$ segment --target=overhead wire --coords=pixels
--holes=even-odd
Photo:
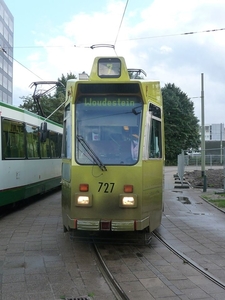
[[[119,29],[117,35],[114,44],[114,47],[117,41],[121,41],[119,42],[135,40],[148,39],[160,38],[169,37],[186,35],[190,35],[202,33],[209,33],[219,31],[224,31],[225,29],[225,28],[218,28],[214,29],[210,29],[199,31],[193,31],[180,33],[172,34],[160,35],[156,36],[138,37],[131,38],[118,40],[118,34],[119,36]],[[90,46],[74,45],[74,44],[70,46],[23,46],[5,47],[1,47],[1,50],[9,55],[5,49],[10,48],[16,49],[35,48],[66,48],[70,47],[83,48],[91,48]],[[121,23],[120,28],[122,24],[122,19],[121,21]],[[124,13],[125,15],[125,10]]]
[[[212,32],[221,31],[225,30],[225,28],[220,28],[218,29],[213,29],[198,31],[193,31],[180,33],[174,34],[163,35],[155,36],[142,37],[138,38],[131,38],[123,41],[135,40],[148,39],[158,38],[169,37],[176,36],[187,35],[203,33],[208,33]]]
[[[124,41],[139,40],[149,39],[160,38],[178,36],[186,35],[190,35],[202,33],[208,33],[220,31],[224,31],[225,29],[225,28],[216,28],[214,29],[210,29],[198,31],[182,32],[184,33],[171,34],[154,36],[140,37],[132,38],[121,40],[119,40],[120,42]],[[17,49],[20,48],[22,49],[27,48],[65,48],[65,46],[24,46],[4,47],[0,46],[0,51],[1,51],[27,70],[38,78],[42,80],[44,80],[43,79],[28,68],[13,57],[9,55],[9,54],[6,49],[9,48]],[[117,33],[114,43],[112,48],[114,49],[116,56],[117,54],[115,48],[115,46],[118,41],[118,38],[122,25],[126,11],[129,1],[130,0],[127,0],[126,3],[121,20]],[[93,46],[87,46],[71,45],[70,47],[90,48],[93,49]]]
[[[42,78],[29,69],[17,60],[14,58],[12,59],[16,61],[16,62],[27,70],[38,78],[42,80],[44,80]]]
[[[116,38],[114,44],[114,48],[115,50],[115,45],[116,45],[119,34],[122,24],[125,14],[128,4],[129,0],[127,0],[126,3],[123,13],[119,27],[117,33]]]
[[[6,54],[15,61],[23,67],[34,75],[38,77],[39,79],[43,80],[42,78],[29,69],[13,57],[9,55],[9,53],[4,49],[7,48],[41,48],[48,48],[50,47],[55,48],[64,47],[62,46],[28,46],[8,47],[4,47],[4,48],[0,46],[0,50],[4,53]],[[115,47],[119,34],[122,24],[125,14],[128,4],[129,0],[127,0],[126,3],[121,20],[117,33],[116,38],[114,44],[115,45],[111,45],[114,50],[117,56],[117,54],[115,48]],[[90,47],[86,47],[84,48],[89,48],[93,49],[95,47],[91,46]],[[71,46],[74,47],[78,47],[75,45]]]
[[[42,80],[43,80],[42,78],[29,69],[13,57],[5,50],[5,46],[4,48],[0,46],[0,50],[6,55],[10,58],[17,62],[17,63],[23,67],[28,71],[34,75],[38,78]]]

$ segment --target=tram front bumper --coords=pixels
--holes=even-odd
[[[149,226],[149,217],[145,218],[141,220],[96,220],[71,219],[70,219],[68,215],[69,221],[68,223],[70,228],[71,229],[89,231],[131,231],[142,230],[147,227]]]

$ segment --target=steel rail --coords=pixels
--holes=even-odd
[[[103,258],[98,249],[97,245],[94,243],[92,244],[98,260],[98,265],[103,276],[108,284],[112,290],[117,300],[129,300],[129,298],[124,292],[109,270],[105,263]]]
[[[223,282],[214,276],[199,265],[190,258],[181,252],[177,250],[164,239],[163,238],[157,231],[156,229],[153,233],[153,236],[158,240],[165,246],[173,253],[183,260],[183,262],[191,266],[207,278],[211,281],[213,282],[220,287],[224,289],[225,289],[225,282]]]

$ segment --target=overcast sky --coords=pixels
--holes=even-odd
[[[26,0],[4,0],[14,17],[14,90],[13,105],[18,106],[22,101],[19,97],[31,95],[34,91],[28,87],[32,82],[42,80],[55,80],[71,72],[76,75],[84,71],[90,74],[93,58],[100,55],[123,56],[129,68],[142,68],[147,74],[147,80],[160,80],[162,88],[166,83],[173,83],[183,91],[194,102],[195,114],[201,122],[201,73],[204,73],[204,104],[205,124],[220,123],[225,123],[225,0],[217,0],[124,0],[66,0],[62,1],[42,0],[34,2]],[[89,49],[92,44],[115,44],[115,50],[107,48]]]

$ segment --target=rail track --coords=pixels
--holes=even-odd
[[[107,282],[114,295],[115,299],[122,300],[133,299],[126,288],[124,288],[123,282],[110,270],[113,263],[111,259],[111,267],[108,263],[105,259],[103,250],[105,245],[106,250],[111,247],[111,251],[116,251],[119,257],[121,253],[121,258],[114,262],[125,261],[124,257],[128,256],[128,260],[132,256],[134,263],[142,263],[142,266],[148,268],[150,272],[154,272],[154,266],[155,270],[154,276],[157,277],[157,273],[161,272],[159,278],[162,279],[163,275],[162,271],[156,270],[156,266],[154,263],[154,251],[157,252],[159,243],[163,243],[161,244],[168,249],[167,251],[172,253],[178,257],[181,263],[185,269],[185,265],[187,265],[194,269],[201,274],[203,279],[205,276],[207,282],[212,281],[212,285],[217,285],[223,292],[225,288],[225,284],[222,277],[219,279],[214,276],[207,270],[197,264],[191,259],[184,254],[174,249],[173,245],[168,244],[156,230],[153,235],[152,244],[143,246],[143,243],[140,247],[137,242],[125,242],[122,236],[119,241],[115,239],[112,243],[109,238],[107,240],[108,234],[106,235],[106,239],[102,239],[99,243],[97,241],[95,244],[95,238],[91,237],[89,241],[93,250],[96,254],[96,259],[97,265],[102,275]],[[134,299],[149,299],[145,298],[137,297]],[[149,277],[149,281],[154,280],[154,278]],[[168,269],[170,269],[169,262],[168,264]],[[133,273],[132,276],[136,276]],[[78,298],[72,298],[75,299],[80,299]],[[151,269],[153,265],[153,270]],[[132,267],[131,272],[132,274]]]
[[[211,274],[205,269],[200,266],[195,262],[184,254],[177,250],[164,239],[162,237],[156,230],[153,234],[153,236],[157,239],[166,247],[172,252],[176,255],[183,260],[183,262],[191,266],[197,270],[200,273],[220,287],[224,289],[225,289],[225,282],[223,282]]]
[[[105,243],[100,243],[100,244],[93,242],[93,248],[95,252],[97,259],[99,268],[108,284],[115,295],[116,299],[121,300],[126,300],[131,299],[128,297],[129,293],[120,286],[124,286],[114,278],[113,272],[111,272],[111,266],[108,267],[101,249],[99,249],[103,244],[105,249],[109,249],[106,247],[112,247],[112,244],[108,243],[104,244]],[[182,253],[178,251],[171,245],[165,240],[162,237],[156,230],[153,234],[153,241],[155,239],[161,243],[171,252],[175,255],[181,260],[183,264],[187,264],[193,268],[202,275],[216,285],[225,291],[225,283],[211,274],[205,269],[200,266],[195,262],[191,259]],[[141,260],[142,264],[147,262],[146,267],[151,270],[152,264],[147,261],[145,255],[138,252],[139,246],[132,244],[124,244],[124,248],[131,248],[127,253],[124,249],[125,256],[130,251],[130,253],[133,252],[135,261],[134,264]],[[123,251],[123,245],[115,244],[115,253],[119,249]],[[141,250],[151,248],[151,245],[142,246]],[[121,261],[123,260],[121,257]],[[162,277],[162,273],[160,276]]]
[[[112,274],[109,270],[99,250],[97,245],[95,244],[93,244],[93,248],[95,252],[96,256],[98,260],[98,265],[102,274],[113,292],[117,300],[129,300],[129,298],[123,290],[115,279]]]

